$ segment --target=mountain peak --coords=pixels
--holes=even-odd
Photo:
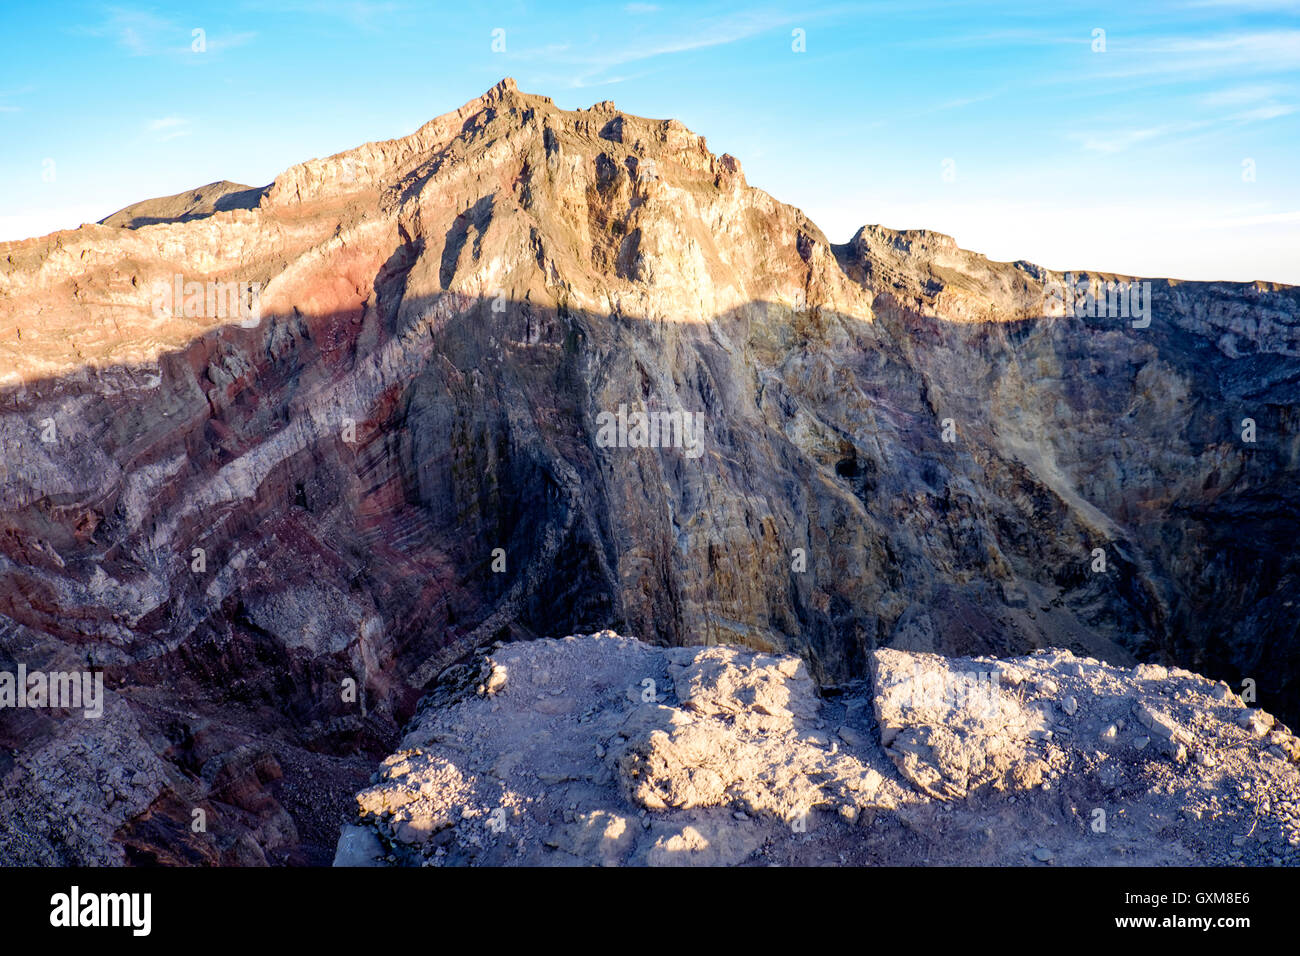
[[[272,205],[322,200],[391,185],[438,150],[446,148],[458,137],[489,122],[508,104],[521,112],[528,109],[554,109],[552,98],[520,92],[514,78],[506,76],[479,96],[451,111],[426,122],[413,133],[385,141],[371,142],[324,158],[309,160],[289,168],[277,177],[268,192],[268,203]]]

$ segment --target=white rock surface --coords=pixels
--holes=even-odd
[[[846,864],[1163,865],[1300,863],[1296,739],[1268,716],[1251,722],[1236,697],[1216,695],[1216,684],[1184,671],[1140,675],[1055,649],[1015,660],[954,658],[884,649],[872,653],[873,690],[861,683],[822,697],[801,660],[732,647],[663,648],[604,633],[499,646],[479,663],[449,668],[371,787],[358,794],[359,825],[345,830],[335,865],[403,864],[408,865],[643,865]],[[1140,749],[1124,744],[1135,727],[1161,745]],[[1130,730],[1108,743],[1103,734],[1126,719]],[[1274,734],[1260,738],[1252,728],[1266,720]]]

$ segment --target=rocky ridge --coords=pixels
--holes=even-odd
[[[660,648],[608,632],[499,646],[482,660],[449,669],[395,751],[357,796],[358,819],[341,837],[335,865],[1117,865],[1293,865],[1300,862],[1300,741],[1265,711],[1247,706],[1226,686],[1183,670],[1143,664],[1126,670],[1054,649],[1017,659],[959,658],[882,649],[872,653],[872,680],[818,691],[801,659],[732,647]]]

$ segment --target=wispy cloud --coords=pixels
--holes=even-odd
[[[192,132],[190,121],[180,117],[170,116],[153,120],[148,123],[146,128],[152,139],[156,142],[165,142],[188,135]]]
[[[223,34],[208,37],[206,41],[206,52],[215,53],[245,45],[253,41],[259,34],[255,31],[247,31],[239,33]]]
[[[112,40],[131,56],[188,55],[194,54],[194,29],[203,29],[204,54],[214,54],[249,43],[258,35],[254,30],[231,34],[209,33],[202,24],[186,25],[174,20],[161,17],[149,11],[123,7],[109,7],[103,20],[96,25],[78,28],[76,32]]]
[[[1197,134],[1196,138],[1232,127],[1272,120],[1295,113],[1298,109],[1295,105],[1279,103],[1267,103],[1249,109],[1203,119],[1168,123],[1139,127],[1119,128],[1108,131],[1070,132],[1067,137],[1082,146],[1085,150],[1107,154],[1119,153],[1137,146],[1186,137],[1190,134]]]
[[[642,78],[659,71],[649,70],[631,74],[600,77],[592,79],[581,77],[574,78],[571,82],[570,87],[580,89],[614,85]]]
[[[178,29],[174,23],[142,10],[113,7],[108,9],[108,17],[98,29],[92,28],[91,32],[111,38],[133,55],[146,55],[156,52],[159,42],[169,34],[175,33]]]
[[[1226,88],[1202,95],[1199,99],[1201,105],[1211,108],[1241,106],[1274,99],[1289,92],[1288,88],[1276,84],[1264,85],[1257,84]]]
[[[1093,40],[1087,31],[1074,35],[1070,35],[1057,30],[1015,28],[1011,29],[981,30],[976,32],[908,38],[894,41],[893,45],[904,48],[923,47],[928,49],[1015,46],[1088,45]]]
[[[1235,114],[1231,118],[1238,121],[1247,122],[1264,121],[1279,118],[1295,112],[1296,106],[1284,104],[1270,104]]]
[[[991,100],[1002,94],[1003,90],[997,90],[988,93],[956,98],[942,103],[928,110],[923,110],[920,114],[960,109],[974,104]]]
[[[33,91],[34,87],[29,85],[17,89],[9,90],[0,90],[0,113],[15,113],[24,111],[21,106],[3,102],[5,100],[24,95]]]
[[[548,66],[567,65],[576,69],[565,81],[572,88],[605,85],[620,80],[606,75],[610,71],[660,58],[735,44],[780,28],[812,22],[826,12],[806,11],[798,15],[767,11],[755,11],[690,22],[689,28],[680,23],[663,23],[662,32],[617,45],[593,44],[577,48],[568,45],[558,48],[554,45],[506,54],[512,59],[527,62],[543,62]]]
[[[1300,30],[1282,30],[1224,33],[1207,36],[1172,36],[1144,38],[1129,42],[1122,36],[1111,35],[1109,48],[1104,65],[1108,67],[1115,63],[1115,69],[1105,69],[1101,75],[1112,77],[1163,76],[1176,80],[1231,72],[1237,74],[1260,73],[1284,73],[1300,70]]]
[[[1077,142],[1086,150],[1107,154],[1119,153],[1138,145],[1173,135],[1190,132],[1207,126],[1207,122],[1185,122],[1187,123],[1168,124],[1138,128],[1122,129],[1105,132],[1071,132],[1068,137]]]

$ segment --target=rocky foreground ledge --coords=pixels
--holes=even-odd
[[[343,831],[334,865],[739,865],[743,864],[1286,865],[1300,864],[1300,741],[1264,711],[1247,705],[1227,686],[1179,669],[1147,665],[1125,670],[1055,649],[1016,659],[954,658],[884,649],[872,653],[872,682],[818,690],[800,659],[728,647],[658,648],[609,632],[498,646],[479,663],[446,671],[401,744],[357,797],[359,820]]]

